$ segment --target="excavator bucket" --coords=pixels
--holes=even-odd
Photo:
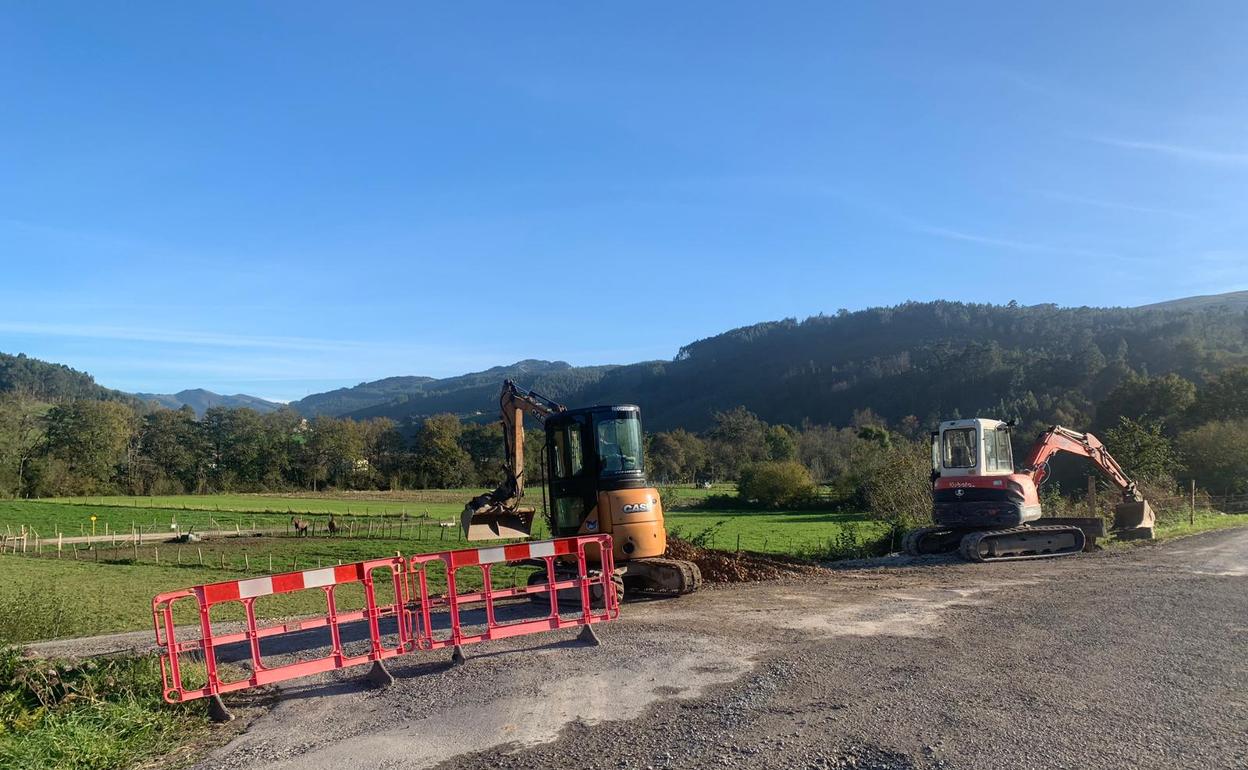
[[[461,515],[461,527],[467,541],[476,541],[502,539],[526,539],[530,534],[535,516],[536,510],[530,507],[508,508],[496,507],[477,509],[468,504]]]
[[[1120,540],[1133,539],[1152,539],[1155,525],[1155,515],[1147,501],[1141,501],[1126,502],[1116,505],[1114,511],[1114,524],[1115,536]]]

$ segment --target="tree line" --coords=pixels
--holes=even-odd
[[[197,420],[192,408],[142,410],[122,401],[85,399],[48,403],[27,393],[0,394],[0,497],[36,497],[115,494],[148,495],[250,491],[429,488],[492,485],[502,481],[503,447],[500,424],[465,423],[450,414],[431,417],[411,436],[403,434],[390,419],[356,420],[323,416],[307,419],[289,409],[263,414],[248,408],[212,408]],[[528,435],[534,464],[539,453],[541,436]]]
[[[78,398],[51,400],[16,389],[0,395],[0,497],[29,497],[110,494],[167,494],[248,491],[427,488],[495,485],[502,480],[502,437],[499,423],[466,422],[452,414],[433,415],[413,430],[402,430],[389,418],[358,420],[320,416],[308,419],[287,408],[263,415],[247,408],[213,408],[198,420],[189,406],[175,411],[118,399]],[[895,475],[912,479],[916,489],[924,489],[928,451],[926,434],[936,423],[910,415],[890,420],[870,409],[856,410],[845,425],[769,423],[743,406],[715,413],[710,427],[700,433],[679,428],[647,435],[648,472],[655,483],[740,482],[747,495],[752,487],[815,490],[848,506],[868,505],[872,494],[884,494],[878,479]],[[1047,416],[1077,429],[1095,429],[1133,476],[1173,488],[1178,480],[1192,479],[1215,494],[1248,492],[1248,366],[1238,366],[1195,381],[1175,373],[1158,376],[1130,373],[1092,407],[1097,419],[1086,423],[1067,421],[1060,410]],[[1048,422],[1005,405],[981,415],[1022,421],[1014,434],[1018,458]],[[528,479],[540,478],[541,431],[528,431]],[[762,495],[776,502],[793,499],[792,494]]]

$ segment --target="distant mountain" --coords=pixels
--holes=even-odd
[[[387,403],[406,395],[417,392],[427,383],[436,381],[433,377],[413,376],[395,376],[371,382],[364,382],[349,388],[341,388],[327,392],[310,395],[302,399],[291,402],[290,406],[307,418],[319,415],[338,416],[369,407]]]
[[[1139,309],[1192,310],[1218,307],[1233,310],[1248,310],[1248,291],[1238,291],[1212,295],[1204,295],[1178,299],[1143,306]]]
[[[565,362],[530,359],[473,373],[440,379],[425,377],[393,377],[313,396],[291,403],[292,408],[307,416],[323,414],[361,419],[387,417],[405,424],[439,413],[451,412],[469,418],[480,412],[492,414],[502,379],[514,379],[556,400],[584,388],[615,367],[608,366],[574,367]]]
[[[861,410],[869,410],[895,424],[910,415],[925,425],[956,415],[989,414],[1035,422],[1061,421],[1077,425],[1091,425],[1097,404],[1127,375],[1175,372],[1196,382],[1231,365],[1248,363],[1248,291],[1211,297],[1193,297],[1141,308],[1062,308],[1055,305],[988,305],[938,301],[762,323],[736,329],[685,345],[674,359],[617,366],[574,367],[564,362],[531,360],[452,378],[392,378],[306,398],[291,405],[305,415],[321,413],[358,419],[388,417],[409,425],[435,413],[450,412],[468,418],[493,419],[499,383],[508,377],[572,407],[603,403],[637,403],[644,408],[648,430],[708,429],[715,413],[743,405],[770,423],[850,424]]]
[[[912,415],[923,427],[954,416],[989,415],[1019,419],[1026,424],[1060,422],[1075,425],[1092,425],[1097,404],[1122,380],[1133,373],[1155,376],[1172,372],[1197,382],[1230,366],[1248,364],[1248,313],[1225,303],[1164,308],[1061,308],[1054,305],[1006,306],[937,301],[763,323],[736,329],[684,346],[673,361],[616,367],[568,399],[568,404],[627,402],[642,405],[648,430],[705,429],[712,424],[714,413],[743,405],[771,423],[848,425],[867,409],[895,424]]]
[[[289,405],[305,416],[326,415],[359,419],[386,417],[411,427],[430,415],[447,412],[469,419],[496,419],[498,385],[509,378],[570,406],[629,402],[643,406],[647,430],[704,430],[714,424],[714,414],[742,405],[770,423],[845,425],[881,417],[893,425],[928,426],[941,419],[979,414],[1018,419],[1030,426],[1056,422],[1078,426],[1093,425],[1098,404],[1127,376],[1176,373],[1196,383],[1231,366],[1248,364],[1248,291],[1207,297],[1192,297],[1139,308],[1108,308],[971,304],[937,301],[766,322],[731,330],[685,345],[672,360],[616,365],[575,367],[563,361],[528,360],[453,377],[396,376],[306,397]],[[0,391],[22,390],[47,400],[90,398],[129,400],[141,409],[189,404],[200,414],[212,406],[245,406],[267,412],[281,405],[248,396],[222,396],[199,389],[169,395],[139,394],[146,401],[98,386],[86,373],[25,357],[0,355]]]
[[[62,401],[82,399],[121,401],[137,405],[137,401],[128,394],[98,385],[90,375],[61,364],[50,363],[21,354],[13,355],[0,353],[0,393],[21,392],[43,401]]]
[[[152,402],[169,409],[178,409],[185,405],[191,406],[197,416],[202,416],[208,409],[216,407],[237,408],[246,407],[261,413],[271,412],[281,408],[282,404],[244,394],[222,395],[203,389],[187,389],[174,394],[160,394],[136,393],[134,396],[145,401]]]

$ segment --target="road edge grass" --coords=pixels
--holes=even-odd
[[[167,766],[182,765],[212,743],[211,724],[204,710],[170,706],[161,699],[162,684],[159,662],[154,656],[124,656],[82,659],[26,657],[19,646],[0,645],[0,766],[10,770],[109,770],[156,763]]]
[[[1248,527],[1248,514],[1223,513],[1215,510],[1206,509],[1197,511],[1189,517],[1186,515],[1175,521],[1159,521],[1154,529],[1153,539],[1129,540],[1109,539],[1103,546],[1113,549],[1122,549],[1153,545],[1209,532],[1240,527]]]

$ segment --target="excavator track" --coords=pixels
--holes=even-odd
[[[1024,526],[998,530],[989,530],[972,532],[962,537],[959,550],[962,557],[973,562],[1022,560],[1076,555],[1084,549],[1086,535],[1080,528],[1071,526]]]
[[[660,557],[648,557],[629,561],[625,566],[625,583],[630,593],[634,591],[654,595],[672,596],[693,593],[701,587],[703,580],[699,567],[694,562]]]
[[[908,532],[903,536],[902,549],[907,555],[916,556],[950,553],[958,549],[963,532],[945,527],[937,527],[933,526],[916,529]]]

